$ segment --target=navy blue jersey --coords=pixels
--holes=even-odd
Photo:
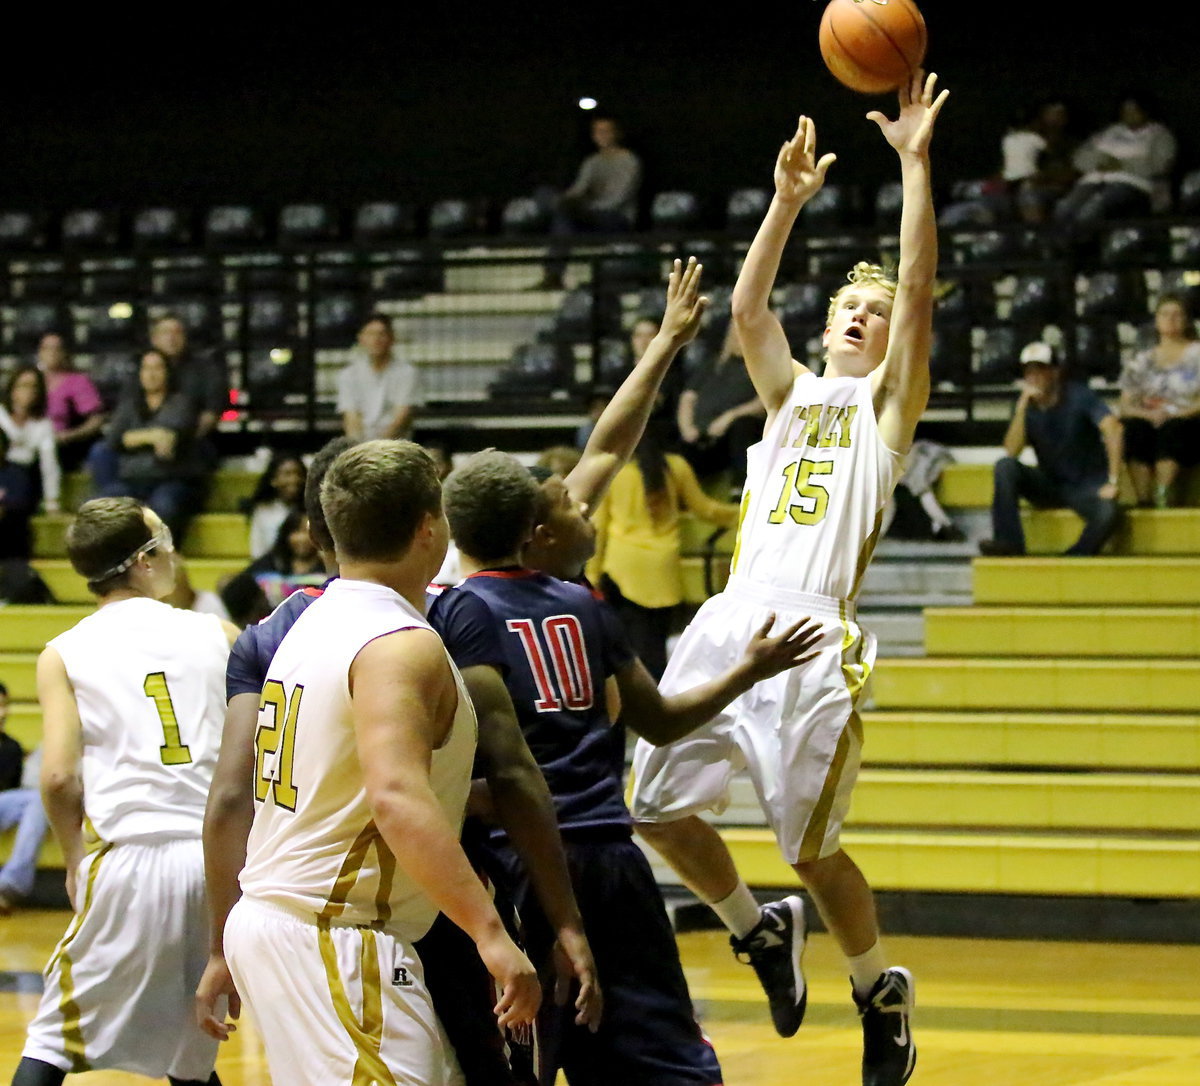
[[[633,662],[633,651],[613,612],[584,588],[535,571],[512,569],[476,573],[437,598],[428,618],[460,666],[483,662],[501,666],[528,746],[542,770],[555,803],[560,825],[564,830],[627,826],[632,823],[623,799],[624,731],[610,721],[605,701],[605,678]],[[497,652],[485,626],[498,635],[501,659],[487,658]]]
[[[242,631],[231,650],[227,665],[226,678],[227,701],[242,693],[259,694],[266,677],[267,670],[281,642],[306,608],[322,594],[325,586],[319,588],[307,588],[294,592],[281,602],[268,617]]]

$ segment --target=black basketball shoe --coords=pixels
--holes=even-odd
[[[910,1029],[910,1019],[914,1004],[914,983],[909,971],[900,967],[892,967],[883,972],[865,1001],[854,995],[863,1027],[864,1045],[862,1068],[862,1086],[901,1086],[909,1080],[915,1066],[917,1053]]]
[[[779,1035],[789,1038],[795,1034],[803,1021],[807,998],[806,985],[801,966],[807,931],[803,901],[799,896],[790,896],[760,907],[760,922],[744,938],[731,937],[730,944],[738,960],[751,965],[767,995],[774,1027]]]

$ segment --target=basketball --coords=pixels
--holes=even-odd
[[[927,38],[923,17],[912,0],[829,0],[820,23],[819,40],[823,60],[830,71],[843,85],[861,93],[876,94],[892,91],[908,81],[924,60]]]

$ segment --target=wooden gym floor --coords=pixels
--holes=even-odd
[[[892,937],[888,942],[892,959],[910,967],[916,976],[917,1009],[914,1025],[921,1055],[913,1082],[933,1086],[1189,1086],[1200,1083],[1200,947]],[[752,973],[732,960],[720,932],[697,932],[679,936],[683,958],[701,1019],[721,1058],[728,1086],[778,1086],[796,1081],[821,1086],[853,1086],[859,1082],[860,1037],[840,959],[827,936],[813,936],[806,959],[811,995],[805,1024],[796,1039],[776,1038]],[[24,1026],[36,1007],[37,974],[69,918],[64,911],[26,911],[0,922],[0,1083],[7,1083],[21,1051]],[[217,1068],[225,1086],[265,1086],[269,1082],[258,1036],[247,1022],[223,1052]],[[78,1086],[123,1086],[147,1080],[111,1071],[70,1077]]]

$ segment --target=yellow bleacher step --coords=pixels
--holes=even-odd
[[[1200,765],[1200,714],[1037,713],[880,711],[864,713],[864,761],[869,765],[1039,765],[1107,769],[1153,769],[1196,770]]]
[[[848,824],[886,827],[969,829],[1084,830],[1094,832],[1160,832],[1193,833],[1200,829],[1200,776],[1179,774],[1001,772],[871,769],[860,772],[850,810]]]
[[[46,837],[39,852],[37,865],[38,869],[63,869],[65,865],[60,847],[54,835],[50,833]],[[15,838],[15,830],[5,833],[0,833],[0,864],[6,862],[10,855]]]
[[[957,608],[927,608],[925,612],[925,650],[931,655],[1019,655],[1177,657],[1200,656],[1200,608],[1171,607],[1106,608],[1022,608],[976,606]]]
[[[1083,558],[978,558],[973,563],[973,597],[976,604],[1026,604],[1052,606],[1071,605],[1200,606],[1200,557],[1130,557]]]
[[[72,569],[67,559],[37,559],[32,564],[49,588],[56,601],[63,604],[80,604],[95,600],[87,589],[85,581]],[[214,591],[219,582],[241,571],[248,563],[245,558],[232,558],[187,559],[187,569],[191,585],[198,590]]]
[[[1050,834],[877,832],[851,829],[841,835],[841,842],[876,890],[1150,897],[1192,897],[1200,893],[1200,841],[1111,835],[1056,835]],[[725,829],[720,833],[729,846],[740,873],[752,887],[796,886],[796,875],[784,861],[769,829]]]
[[[1087,710],[1122,712],[1195,712],[1200,684],[1200,660],[1136,660],[1105,658],[938,658],[892,658],[879,661],[873,673],[875,706],[879,708],[1032,710],[1038,711]]]
[[[204,513],[195,517],[189,526],[182,551],[189,557],[240,557],[249,561],[248,522],[244,516],[234,513]],[[40,558],[56,558],[66,556],[65,537],[71,517],[61,514],[32,517],[34,537],[34,555]]]
[[[691,557],[682,559],[681,567],[684,597],[685,602],[696,605],[703,603],[713,594],[723,590],[728,580],[729,570],[729,557],[719,555],[710,561],[712,589],[708,590],[705,581],[705,558]]]
[[[42,740],[41,710],[36,701],[15,701],[10,701],[8,719],[4,730],[20,743],[27,752],[40,745]],[[3,678],[3,658],[0,656],[0,678]]]
[[[1200,508],[1181,508],[1162,510],[1127,509],[1110,546],[1115,554],[1155,555],[1200,555]],[[1022,510],[1027,550],[1032,554],[1060,554],[1077,541],[1082,530],[1082,520],[1071,510]]]
[[[240,513],[240,503],[251,496],[259,478],[259,473],[230,468],[219,470],[211,477],[206,495],[205,512]],[[72,511],[92,496],[90,476],[84,472],[72,472],[63,476],[62,503],[64,508]]]
[[[938,498],[943,506],[955,508],[986,508],[991,505],[993,493],[993,464],[957,463],[947,465],[940,478],[936,490]],[[1189,472],[1182,481],[1181,505],[1200,505],[1200,472]],[[1127,472],[1122,472],[1119,500],[1126,504],[1134,504],[1134,494]]]
[[[702,520],[684,512],[680,517],[680,549],[682,554],[705,554],[707,541],[713,533],[718,531],[718,526],[708,521]],[[736,528],[721,529],[714,545],[715,553],[728,557],[732,554],[736,536]]]
[[[28,653],[6,652],[0,658],[0,676],[8,688],[10,699],[14,701],[36,701],[36,669],[37,653]]]
[[[33,605],[9,605],[0,612],[0,652],[17,651],[40,651],[47,641],[68,629],[93,610],[91,606]]]

